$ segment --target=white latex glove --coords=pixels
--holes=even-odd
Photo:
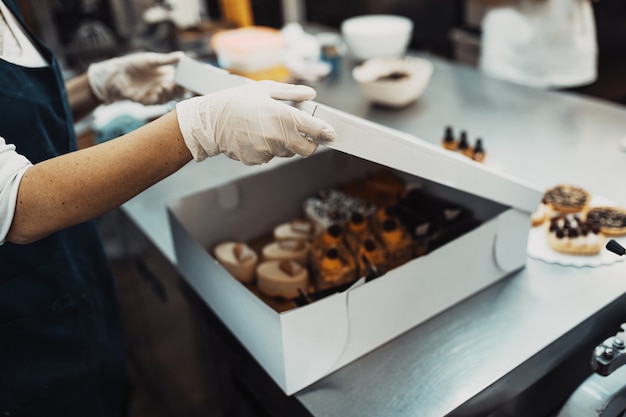
[[[87,72],[90,86],[93,92],[102,102],[109,104],[117,100],[126,99],[148,105],[161,104],[179,97],[183,94],[184,89],[174,83],[175,66],[184,55],[184,52],[174,52],[166,54],[147,52],[142,52],[111,59],[90,65]]]
[[[288,157],[298,154],[305,157],[314,153],[318,146],[316,142],[333,141],[336,135],[333,128],[321,120],[278,100],[301,101],[313,99],[316,94],[315,90],[307,86],[287,84],[270,81],[258,81],[203,96],[196,97],[182,101],[177,104],[177,115],[180,129],[187,146],[196,161],[222,153],[247,165],[261,164],[270,161],[274,156]]]

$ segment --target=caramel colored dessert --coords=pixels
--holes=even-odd
[[[403,178],[389,169],[383,169],[375,173],[368,173],[366,177],[343,185],[339,189],[331,188],[325,189],[304,200],[302,208],[305,220],[297,219],[276,226],[273,231],[250,243],[262,254],[263,262],[257,266],[256,253],[241,243],[231,242],[230,248],[215,250],[216,258],[225,265],[235,265],[230,271],[235,278],[251,284],[256,279],[253,290],[273,306],[279,303],[280,312],[290,308],[301,299],[310,301],[347,287],[361,277],[374,278],[429,252],[466,232],[477,223],[468,210],[454,203],[443,200],[425,191],[422,184],[413,183],[408,187]]]
[[[314,224],[308,221],[299,219],[296,219],[278,226],[274,230],[274,238],[277,240],[293,239],[310,240],[315,236],[317,231]]]
[[[330,226],[320,235],[312,242],[312,252],[318,254],[325,252],[326,249],[332,247],[344,246],[344,242],[343,238],[344,234],[344,230],[339,224],[334,224]]]
[[[405,195],[406,191],[406,182],[389,170],[382,170],[375,173],[371,173],[363,180],[352,182],[341,187],[342,192],[355,198],[372,203],[377,206],[382,206],[395,203]],[[365,215],[372,215],[374,210],[360,211]]]
[[[366,238],[373,237],[370,228],[369,223],[363,215],[359,213],[353,213],[350,220],[347,225],[345,239],[347,245],[353,253],[357,252],[360,245]]]
[[[277,260],[267,261],[260,264],[257,268],[257,284],[259,291],[271,297],[278,297],[288,299],[296,298],[300,295],[300,291],[306,292],[309,282],[309,276],[307,268],[295,261],[286,259],[281,261]]]
[[[327,249],[321,257],[317,256],[312,256],[309,263],[313,274],[314,285],[317,290],[322,290],[340,286],[355,281],[358,277],[357,267],[353,257],[348,254],[347,251],[343,251],[336,247],[332,247]]]
[[[274,241],[264,246],[262,250],[262,255],[264,260],[293,260],[302,264],[306,264],[309,248],[309,243],[303,240],[295,239],[284,239],[282,240]]]
[[[359,270],[359,275],[367,277],[372,276],[378,276],[383,274],[389,270],[388,255],[387,253],[380,243],[375,238],[371,237],[364,240],[356,251]]]
[[[408,234],[402,228],[398,221],[391,219],[387,219],[382,225],[379,236],[388,255],[388,260],[389,268],[394,268],[407,262],[414,258],[415,248],[414,242]]]
[[[255,251],[250,248],[247,244],[239,242],[223,242],[215,247],[214,251],[215,257],[220,264],[234,277],[238,280],[245,283],[251,283],[255,277],[255,271],[258,261],[258,257]]]

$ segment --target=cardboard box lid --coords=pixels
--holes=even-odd
[[[316,102],[311,101],[297,104],[299,108],[329,123],[337,131],[337,140],[325,145],[332,149],[343,152],[396,169],[512,207],[531,213],[535,210],[543,195],[543,191],[522,180],[511,176],[501,171],[497,171],[485,165],[427,142],[413,135],[375,123]],[[180,85],[196,93],[205,94],[240,85],[252,81],[208,64],[199,62],[186,57],[178,65],[175,81]]]

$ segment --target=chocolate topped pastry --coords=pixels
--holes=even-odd
[[[362,214],[358,212],[354,212],[351,216],[348,225],[349,231],[353,233],[362,233],[367,227],[367,223],[365,218]]]
[[[586,218],[587,222],[598,226],[603,233],[610,236],[619,236],[626,235],[626,210],[618,207],[610,206],[603,206],[601,207],[592,207],[587,213]]]
[[[580,187],[569,185],[558,185],[548,190],[547,190],[544,196],[546,203],[550,205],[552,209],[558,212],[569,213],[573,213],[582,211],[589,205],[591,198],[590,193],[584,189]]]
[[[358,278],[358,270],[354,258],[346,252],[337,247],[330,247],[320,256],[311,256],[309,263],[313,274],[313,279],[316,290],[325,290],[330,288],[337,287],[352,282]]]
[[[307,217],[321,228],[326,228],[332,224],[342,224],[346,223],[354,212],[358,212],[365,216],[369,216],[375,212],[376,208],[374,204],[346,194],[336,189],[327,189],[319,192],[315,195],[306,199],[303,204],[304,211]]]
[[[321,236],[321,240],[325,245],[330,246],[334,246],[338,245],[342,238],[343,233],[343,229],[339,224],[334,224],[329,226],[326,230]]]
[[[576,214],[569,213],[567,214],[557,214],[552,217],[547,228],[547,240],[551,248],[558,252],[575,255],[595,255],[602,249],[605,239],[598,226],[584,221]]]
[[[357,260],[359,267],[361,276],[378,276],[385,273],[388,269],[388,255],[380,243],[375,238],[367,238],[362,243],[357,253]]]
[[[415,241],[411,237],[397,219],[389,218],[382,223],[382,228],[378,231],[378,235],[388,255],[389,268],[393,268],[403,264],[409,261],[415,257],[416,249]]]
[[[373,229],[370,219],[363,216],[361,213],[356,212],[352,214],[346,228],[345,241],[352,254],[358,257],[358,254],[365,241],[370,240],[375,240]]]

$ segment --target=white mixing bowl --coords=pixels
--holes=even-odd
[[[395,108],[406,106],[416,101],[423,93],[430,81],[433,71],[433,66],[431,62],[423,58],[408,56],[404,57],[386,57],[369,59],[353,69],[352,75],[367,98],[372,102]]]
[[[363,60],[376,57],[391,56],[399,56],[405,54],[411,39],[413,30],[413,22],[408,18],[396,15],[366,15],[353,17],[343,21],[341,25],[341,32],[345,42],[352,56],[359,60]]]

